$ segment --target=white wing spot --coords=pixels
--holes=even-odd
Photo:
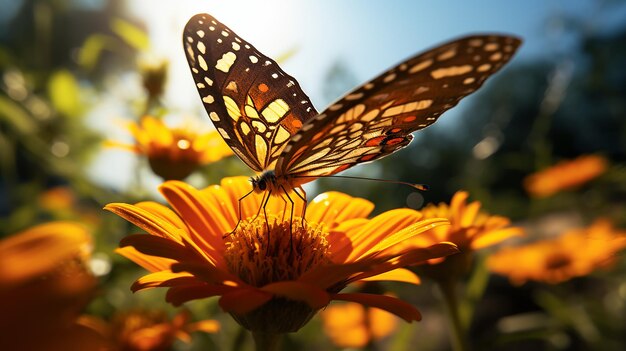
[[[278,74],[277,73],[273,73],[271,76],[272,78],[277,79],[278,78]]]
[[[232,52],[226,52],[222,57],[222,58],[217,61],[216,68],[217,69],[225,73],[229,72],[230,68],[235,61],[236,59],[236,55]]]
[[[415,101],[404,104],[391,107],[387,109],[383,112],[382,117],[394,116],[402,113],[406,113],[425,109],[431,106],[434,100],[429,99],[427,100]]]
[[[486,51],[494,51],[498,49],[499,45],[496,43],[489,43],[485,45],[483,49]]]
[[[207,86],[203,83],[197,83],[196,86],[197,84],[197,88],[201,89],[206,87]]]
[[[203,38],[205,36],[205,32],[203,30],[199,30],[195,33],[201,38]]]
[[[208,69],[208,66],[206,62],[203,57],[204,56],[198,55],[197,56],[197,60],[200,67],[205,71],[209,70]]]
[[[488,58],[492,61],[497,61],[501,59],[502,59],[502,54],[499,52],[493,54]]]
[[[232,46],[233,50],[237,51],[240,50],[240,45],[238,43],[234,42],[233,41]]]
[[[212,121],[220,121],[220,119],[217,113],[213,111],[209,113],[209,116]]]
[[[435,70],[430,73],[434,79],[438,79],[451,76],[455,76],[465,74],[471,72],[474,66],[468,65],[463,65],[461,66],[452,66],[444,68],[440,68]]]
[[[249,57],[250,61],[253,63],[257,63],[258,61],[258,57],[252,55],[250,56]]]
[[[438,56],[437,59],[441,61],[449,59],[455,56],[456,54],[456,50],[454,49],[450,49],[446,51]]]
[[[362,92],[358,93],[356,93],[350,94],[346,96],[345,95],[345,99],[349,101],[354,100],[356,100],[362,98],[364,95],[364,93]]]
[[[383,79],[383,82],[388,83],[392,81],[396,78],[396,74],[394,73],[392,73],[388,75]]]
[[[477,47],[482,46],[483,42],[483,40],[481,39],[471,39],[468,44],[471,46]]]
[[[213,85],[213,81],[209,78],[206,76],[205,75],[204,80],[209,86],[212,86]]]
[[[187,36],[186,39],[189,43],[193,43],[193,38],[189,36]]]
[[[487,71],[491,68],[491,64],[485,63],[487,64],[480,65],[477,69],[478,72],[483,72]]]
[[[207,53],[206,52],[206,47],[204,43],[199,41],[197,44],[197,49],[203,54]]]
[[[475,78],[473,77],[470,77],[466,78],[463,82],[463,84],[467,84],[465,85],[471,84],[475,82]]]
[[[223,31],[221,32],[222,36],[227,37],[228,37],[229,34],[225,31]]]
[[[423,70],[424,69],[430,66],[433,62],[433,60],[432,59],[428,59],[428,60],[420,62],[409,69],[409,73],[413,74]]]
[[[230,137],[226,131],[222,128],[217,128],[218,132],[219,132],[223,139],[228,140],[230,139]]]
[[[226,86],[225,90],[230,90],[236,92],[234,93],[238,92],[238,87],[236,82],[234,81],[230,81],[228,85]]]
[[[374,84],[372,83],[368,83],[363,86],[365,88],[363,89],[369,90],[373,88],[374,86]]]
[[[215,31],[215,27],[213,26],[209,26],[209,30],[211,31]]]
[[[327,110],[334,111],[341,109],[343,106],[343,105],[338,103],[339,104],[335,104],[327,108],[329,109]]]

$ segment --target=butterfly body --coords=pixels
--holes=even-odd
[[[184,30],[183,41],[188,62],[199,93],[209,117],[226,142],[241,160],[258,174],[251,179],[254,191],[279,195],[317,178],[332,175],[359,164],[379,159],[407,146],[412,140],[411,133],[434,123],[442,113],[456,105],[461,99],[478,89],[486,79],[508,62],[522,41],[512,36],[489,34],[468,36],[448,42],[406,60],[349,93],[319,114],[295,79],[284,72],[275,61],[265,56],[223,24],[208,14],[198,14],[190,19]]]

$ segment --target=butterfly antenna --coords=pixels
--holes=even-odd
[[[385,183],[389,183],[405,185],[413,188],[420,191],[429,191],[429,186],[425,184],[404,182],[405,181],[400,181],[384,179],[363,177],[352,176],[330,175],[325,176],[293,176],[296,178],[338,178],[349,179],[364,180],[381,182]]]

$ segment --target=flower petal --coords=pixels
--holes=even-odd
[[[132,246],[138,251],[146,255],[162,257],[178,261],[204,262],[203,259],[196,255],[194,251],[190,250],[184,246],[169,239],[157,236],[142,234],[134,234],[121,239],[120,243],[120,247]]]
[[[185,227],[181,228],[174,226],[171,221],[164,220],[159,216],[148,211],[143,208],[128,204],[120,203],[112,203],[105,206],[104,209],[116,214],[153,235],[163,238],[169,238],[173,241],[181,243],[182,239],[178,233]],[[142,206],[146,206],[145,201]]]
[[[277,296],[281,296],[293,300],[306,302],[312,309],[318,309],[327,305],[330,301],[330,296],[325,290],[320,288],[316,285],[295,281],[281,281],[283,282],[271,283],[261,288],[262,291],[269,292]]]
[[[155,272],[144,276],[135,281],[131,287],[131,291],[135,292],[141,290],[159,287],[168,287],[180,285],[188,286],[189,285],[198,285],[203,283],[188,273],[174,273],[170,271],[162,271],[160,272]]]
[[[244,284],[239,278],[231,274],[230,272],[222,270],[216,267],[202,263],[194,263],[187,262],[183,263],[174,263],[171,268],[173,272],[188,272],[207,283],[212,284],[221,284],[230,283],[226,285],[231,285],[235,286]]]
[[[145,269],[151,272],[163,271],[164,270],[169,270],[172,263],[177,261],[168,258],[152,256],[147,255],[137,251],[134,247],[130,246],[125,246],[127,247],[118,248],[113,251],[129,259]]]
[[[399,243],[403,243],[408,240],[419,235],[420,234],[441,226],[446,226],[450,224],[446,218],[433,218],[424,220],[409,226],[391,235],[384,238],[365,254],[372,254],[376,252],[379,252],[387,254],[401,250],[403,251],[412,246],[410,245],[398,245]]]
[[[524,234],[523,229],[518,227],[512,227],[508,228],[486,232],[475,236],[474,240],[470,244],[471,249],[476,250],[496,244],[502,241],[510,238],[516,236],[520,236]]]
[[[169,222],[176,228],[186,228],[186,225],[181,219],[178,215],[169,208],[159,203],[154,202],[150,201],[144,201],[134,205],[149,212],[159,217],[160,218]]]
[[[406,227],[419,221],[422,216],[418,211],[407,209],[397,209],[385,212],[371,219],[367,225],[359,228],[354,231],[345,232],[352,242],[352,252],[345,261],[353,261],[369,252],[382,240],[388,236]]]
[[[339,192],[326,192],[315,197],[308,205],[306,215],[307,221],[313,223],[325,223],[331,228],[342,222],[355,218],[365,218],[370,214],[374,207],[373,203],[365,199],[353,197]]]
[[[223,250],[224,246],[222,236],[232,230],[228,222],[224,220],[218,204],[211,203],[196,189],[186,183],[178,181],[169,181],[162,184],[159,188],[159,190],[187,225],[190,230],[190,238],[204,251],[210,253]]]
[[[252,311],[267,302],[273,297],[272,293],[262,291],[258,289],[248,288],[237,288],[223,295],[219,300],[219,304],[225,312],[237,314],[244,314]]]
[[[416,274],[411,271],[407,269],[401,268],[396,269],[362,279],[362,281],[392,281],[403,282],[412,284],[417,285],[421,283],[420,278]]]
[[[185,328],[186,332],[191,332],[200,331],[208,333],[215,333],[220,331],[221,327],[219,322],[215,320],[205,320],[192,323],[188,324]]]
[[[394,314],[402,318],[408,322],[417,321],[421,320],[421,314],[414,306],[396,298],[384,295],[380,295],[359,293],[344,293],[342,294],[333,294],[331,299],[335,300],[350,301],[359,303],[367,306],[379,308]]]

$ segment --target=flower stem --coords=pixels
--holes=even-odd
[[[455,279],[445,279],[445,278],[437,281],[439,287],[442,293],[446,305],[446,309],[451,331],[452,345],[454,351],[468,351],[470,350],[464,326],[461,320],[459,306],[456,292]]]
[[[282,335],[283,334],[255,332],[252,332],[253,338],[255,343],[256,351],[280,351],[280,343]]]

